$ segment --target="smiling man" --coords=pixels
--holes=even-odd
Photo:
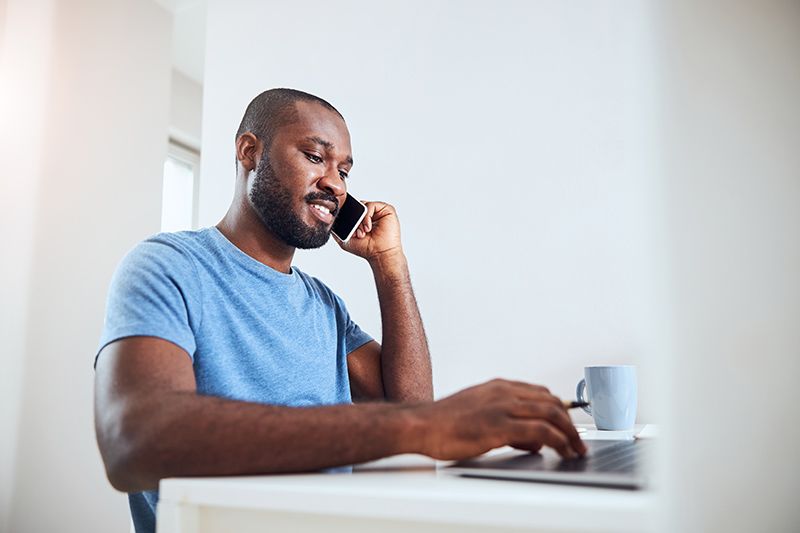
[[[96,361],[95,418],[98,443],[111,485],[128,493],[137,532],[154,532],[158,482],[162,478],[308,471],[341,467],[400,453],[420,453],[441,459],[467,458],[506,444],[534,451],[547,444],[567,458],[586,451],[559,399],[542,386],[497,379],[434,402],[428,349],[401,242],[398,217],[391,204],[367,201],[368,213],[353,238],[341,248],[367,260],[374,275],[383,323],[381,344],[357,327],[341,299],[320,281],[291,265],[296,248],[318,248],[327,242],[334,219],[345,198],[347,174],[353,164],[349,134],[344,119],[332,105],[317,97],[291,89],[274,89],[257,96],[248,107],[236,136],[236,183],[233,203],[218,226],[195,231],[159,234],[138,245],[121,263],[111,283],[105,324]]]

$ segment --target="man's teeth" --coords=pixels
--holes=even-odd
[[[330,214],[330,210],[326,207],[321,205],[315,204],[311,204],[312,206],[313,207],[322,212],[326,214]]]

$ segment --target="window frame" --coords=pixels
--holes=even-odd
[[[201,154],[199,150],[170,136],[168,140],[166,159],[172,158],[191,167],[193,177],[192,182],[191,217],[191,229],[194,230],[198,228],[199,224],[199,188],[201,164]]]

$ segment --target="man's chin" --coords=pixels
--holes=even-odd
[[[312,249],[321,247],[327,243],[330,238],[330,225],[315,220],[310,223],[299,217],[273,217],[271,218],[266,215],[267,210],[257,210],[262,222],[267,229],[286,244],[293,247],[301,249]]]
[[[290,243],[297,248],[304,249],[314,249],[319,248],[326,244],[330,238],[330,231],[326,229],[323,231],[316,231],[312,234],[307,234],[293,240],[296,242]]]

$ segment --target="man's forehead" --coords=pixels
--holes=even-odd
[[[295,115],[290,123],[281,128],[295,140],[307,140],[320,144],[328,150],[335,150],[350,153],[350,137],[348,129],[344,121],[336,112],[329,109],[320,104],[300,101],[295,103]]]

